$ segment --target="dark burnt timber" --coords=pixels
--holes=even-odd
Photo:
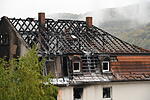
[[[8,58],[10,59],[15,57],[15,58],[21,55],[19,55],[20,50],[20,46],[21,42],[28,48],[28,46],[25,41],[24,41],[20,35],[16,30],[12,24],[10,22],[7,17],[3,16],[5,17],[2,17],[0,23],[1,23],[0,26],[0,38],[1,36],[0,45],[0,53],[1,51],[0,57],[4,57],[5,58],[6,56],[6,60]]]
[[[38,42],[41,46],[41,53],[52,54],[56,55],[56,54],[60,55],[65,54],[83,54],[86,52],[90,52],[94,54],[108,53],[117,54],[123,53],[124,54],[138,54],[142,53],[145,54],[149,54],[150,52],[149,50],[146,50],[136,46],[123,41],[103,30],[98,28],[95,26],[93,26],[89,28],[86,23],[87,22],[82,21],[68,20],[59,20],[55,21],[52,19],[45,19],[45,23],[44,27],[41,27],[39,32],[39,21],[30,18],[24,19],[7,18],[5,19],[10,21],[10,22],[16,30],[26,43],[27,44],[31,47],[33,46],[31,45],[38,44]],[[39,35],[42,40],[42,43],[39,39]]]
[[[146,50],[137,46],[133,45],[121,40],[105,31],[97,27],[92,24],[92,17],[87,17],[86,21],[68,20],[58,20],[56,21],[52,19],[46,19],[44,13],[39,13],[39,17],[38,21],[33,18],[21,19],[2,17],[0,23],[0,57],[7,56],[9,59],[23,55],[27,49],[32,47],[34,45],[38,45],[38,52],[40,57],[46,57],[45,68],[43,72],[46,76],[50,71],[58,78],[60,78],[67,83],[68,79],[71,84],[83,83],[87,84],[93,84],[93,82],[108,82],[120,80],[127,80],[125,81],[132,80],[150,80],[150,50]],[[66,76],[68,78],[65,80]]]

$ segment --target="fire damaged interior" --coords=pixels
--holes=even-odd
[[[57,20],[49,19],[45,18],[45,13],[39,13],[38,21],[33,18],[21,19],[2,17],[0,21],[0,57],[10,59],[14,57],[22,56],[26,51],[34,45],[38,45],[38,52],[39,56],[47,58],[45,64],[44,75],[51,73],[55,75],[55,79],[50,80],[52,84],[58,85],[85,84],[100,82],[109,81],[144,80],[150,80],[150,51],[126,42],[97,27],[92,24],[92,17],[86,17],[86,21],[70,20]],[[75,98],[81,98],[82,88],[75,88],[74,91]],[[110,95],[105,93],[106,97],[110,97]],[[111,91],[106,88],[105,91]]]

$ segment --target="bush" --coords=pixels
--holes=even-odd
[[[50,83],[46,85],[44,83],[48,82],[48,78],[50,78],[50,76],[43,76],[42,73],[41,75],[44,64],[44,60],[40,61],[39,62],[39,58],[37,55],[36,49],[31,49],[26,55],[21,57],[17,59],[13,59],[7,62],[2,59],[0,59],[0,100],[56,100],[57,94],[57,87],[56,87],[51,84]]]

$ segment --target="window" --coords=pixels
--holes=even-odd
[[[63,65],[62,66],[63,76],[68,76],[68,58],[67,57],[63,57]]]
[[[109,70],[109,61],[103,61],[102,64],[102,71],[104,72],[108,72]]]
[[[103,98],[111,98],[111,87],[104,87],[103,90]]]
[[[75,88],[73,89],[74,93],[74,100],[81,100],[82,99],[83,89],[84,88]]]
[[[80,72],[80,62],[74,62],[73,65],[73,72]]]

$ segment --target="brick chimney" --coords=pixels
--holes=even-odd
[[[45,23],[45,13],[42,12],[38,13],[38,15],[39,27],[44,27]]]
[[[93,24],[92,17],[86,17],[86,23],[89,28],[91,28]]]
[[[38,40],[39,38],[38,42],[39,40],[38,47],[40,49],[42,49],[42,45],[44,42],[42,41],[44,41],[42,37],[41,36],[43,35],[41,35],[43,32],[43,31],[45,24],[45,13],[41,12],[39,13],[38,14],[39,28],[38,26],[39,30],[39,31],[41,34],[38,34]]]

